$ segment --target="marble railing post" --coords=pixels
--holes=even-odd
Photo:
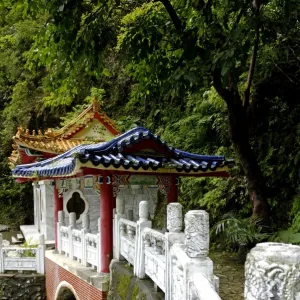
[[[120,229],[119,220],[122,218],[126,219],[125,210],[125,198],[119,195],[116,198],[116,212],[114,216],[114,224],[113,229],[114,241],[113,250],[114,258],[119,259],[117,260],[122,260],[122,257],[120,253]]]
[[[61,234],[60,230],[61,226],[64,226],[64,210],[63,212],[62,210],[58,212],[58,216],[57,233],[57,247],[58,253],[62,254],[62,247]]]
[[[3,238],[1,232],[0,235],[0,273],[3,273],[4,271],[4,267],[3,254],[2,249],[3,245],[2,247]]]
[[[182,231],[183,216],[182,215],[182,205],[176,202],[167,204],[167,228],[168,232],[165,233],[166,237],[165,254],[166,260],[165,258],[166,264],[166,276],[165,280],[166,286],[166,291],[165,296],[166,300],[172,300],[171,287],[172,283],[171,264],[171,259],[170,250],[173,244],[177,242],[184,244],[184,234]]]
[[[262,300],[266,299],[287,300],[300,300],[300,246],[278,243],[262,243],[255,246],[247,256],[245,267],[245,279],[244,300]]]
[[[209,215],[206,211],[202,210],[193,210],[188,212],[185,216],[185,252],[190,259],[188,264],[186,266],[187,272],[185,293],[188,298],[188,283],[191,278],[199,273],[203,275],[213,286],[216,292],[218,292],[219,284],[219,279],[213,273],[213,264],[212,260],[208,257],[209,249]],[[216,298],[219,298],[217,294],[216,293]]]
[[[207,256],[209,251],[209,215],[206,211],[200,210],[190,211],[185,215],[185,250],[187,254],[190,258],[202,258]]]
[[[44,274],[45,272],[45,252],[46,248],[45,243],[45,239],[43,234],[40,234],[39,237],[39,243],[36,254],[37,268],[37,273]]]
[[[141,201],[139,204],[139,219],[137,222],[136,235],[135,246],[136,252],[135,250],[134,269],[134,274],[139,278],[144,278],[145,276],[145,247],[142,236],[144,228],[151,228],[152,226],[152,222],[148,220],[149,210],[149,206],[147,201]]]
[[[97,272],[100,273],[102,268],[101,255],[100,257],[101,249],[101,245],[102,247],[101,242],[101,219],[99,216],[98,220],[98,224],[97,241],[97,254],[98,252],[97,259]]]
[[[82,264],[85,266],[87,266],[87,247],[86,243],[85,234],[90,232],[90,219],[88,214],[83,214],[82,219],[81,239],[82,260]]]
[[[75,212],[71,212],[70,214],[69,212],[69,224],[68,229],[69,247],[69,258],[73,259],[73,243],[72,230],[75,229],[76,229],[76,214]]]

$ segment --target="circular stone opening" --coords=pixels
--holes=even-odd
[[[76,298],[72,291],[70,289],[66,287],[62,287],[59,292],[58,296],[57,296],[56,300],[76,300]]]
[[[72,195],[72,197],[68,200],[67,205],[67,209],[68,213],[75,212],[76,214],[76,220],[78,220],[79,219],[81,214],[85,211],[85,201],[83,200],[78,192],[74,192]]]

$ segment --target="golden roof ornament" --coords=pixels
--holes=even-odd
[[[45,133],[46,136],[51,137],[53,136],[53,132],[52,128],[48,128]]]

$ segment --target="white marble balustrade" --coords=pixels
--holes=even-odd
[[[124,210],[124,200],[118,197],[116,211],[114,215],[114,257],[120,260],[126,259],[134,268],[134,273],[138,278],[150,277],[156,286],[160,288],[165,294],[165,300],[186,300],[190,299],[211,300],[219,300],[220,298],[217,292],[219,283],[218,279],[213,273],[213,262],[208,258],[209,240],[209,219],[208,214],[204,211],[190,211],[185,216],[185,232],[182,232],[182,206],[178,203],[172,203],[167,206],[167,226],[168,232],[163,233],[158,230],[152,229],[152,223],[148,219],[148,205],[147,201],[141,201],[139,208],[139,219],[136,223],[125,219]]]
[[[142,236],[143,242],[145,246],[144,250],[145,260],[145,272],[162,291],[165,292],[166,263],[165,252],[165,243],[166,239],[165,234],[155,230],[148,228],[144,228]]]
[[[122,218],[119,220],[120,232],[120,253],[130,264],[134,265],[135,254],[136,244],[136,235],[137,223],[136,223],[132,221]]]
[[[45,259],[44,261],[45,253],[45,246],[44,235],[40,235],[39,240],[39,245],[35,247],[2,247],[2,234],[0,234],[0,273],[4,273],[6,271],[15,271],[13,270],[22,271],[35,271],[38,273],[45,274]]]
[[[88,215],[83,215],[82,228],[78,229],[76,225],[76,217],[75,213],[69,213],[69,226],[64,225],[64,212],[60,210],[58,218],[59,219],[57,228],[58,232],[58,252],[74,260],[76,260],[80,263],[85,266],[89,266],[96,270],[100,272],[101,265],[100,252],[101,254],[100,232],[99,225],[98,227],[98,233],[94,234],[90,234],[90,224]]]

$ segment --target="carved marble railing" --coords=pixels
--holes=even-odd
[[[165,250],[165,243],[166,239],[165,234],[155,230],[146,227],[143,231],[142,236],[144,245],[145,261],[145,272],[154,282],[161,290],[165,292],[166,263]]]
[[[89,228],[90,224],[88,215],[84,215],[82,223],[82,229],[76,229],[76,213],[69,213],[69,226],[64,226],[64,215],[63,211],[59,211],[58,219],[59,219],[57,228],[58,244],[58,252],[74,260],[76,260],[80,263],[85,266],[90,266],[98,272],[100,272],[101,265],[100,254],[101,253],[100,234],[99,227],[97,234],[91,234]]]
[[[2,234],[0,234],[0,273],[4,273],[6,271],[11,271],[15,270],[20,271],[35,271],[38,273],[44,274],[45,272],[44,260],[45,254],[45,245],[44,236],[40,234],[39,241],[39,245],[33,248],[13,247],[2,247]]]
[[[87,233],[85,237],[86,252],[86,259],[84,262],[84,266],[90,265],[100,273],[101,262],[100,258],[101,248],[100,238],[100,234],[95,234]]]
[[[124,210],[124,200],[121,198],[117,199],[116,213],[114,215],[114,257],[120,260],[125,259],[134,266],[134,274],[140,278],[144,278],[146,275],[152,279],[155,285],[165,292],[165,300],[186,300],[190,299],[213,300],[219,300],[218,292],[218,279],[213,273],[213,262],[208,258],[209,240],[209,219],[208,214],[204,211],[190,211],[185,216],[185,232],[182,232],[182,206],[178,203],[172,203],[167,206],[167,226],[168,232],[164,233],[157,230],[151,229],[152,223],[148,219],[148,204],[146,200],[139,203],[139,219],[136,223],[125,219]]]
[[[135,254],[136,244],[136,233],[137,223],[136,223],[132,221],[122,218],[119,220],[120,236],[120,253],[130,264],[134,265]]]
[[[60,238],[59,240],[61,241],[60,245],[61,245],[60,249],[60,253],[64,253],[67,257],[68,256],[70,252],[69,245],[69,238],[68,227],[66,226],[60,226],[59,231],[60,229],[60,235],[59,233]]]
[[[262,300],[266,299],[287,300],[300,300],[300,246],[290,244],[276,243],[262,243],[255,246],[247,256],[245,267],[245,279],[244,300]]]

